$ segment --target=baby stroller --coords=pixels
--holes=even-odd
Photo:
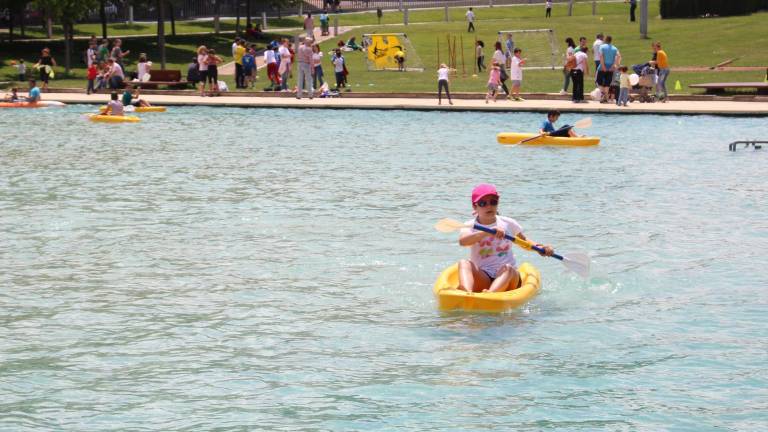
[[[634,87],[638,90],[639,96],[639,102],[644,103],[651,103],[656,102],[655,89],[658,77],[656,69],[649,63],[641,65],[635,65],[631,68],[639,75],[639,79],[638,84]]]

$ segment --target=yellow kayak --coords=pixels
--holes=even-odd
[[[579,146],[594,146],[600,143],[600,137],[560,137],[544,136],[522,143],[520,142],[537,136],[539,134],[527,133],[516,133],[510,132],[508,133],[499,133],[497,136],[498,143],[503,144],[539,145]]]
[[[166,112],[167,108],[163,106],[151,106],[147,107],[136,107],[131,110],[126,107],[126,111],[129,112],[131,111],[139,113],[144,112]],[[101,106],[100,105],[99,110],[103,111],[108,107],[104,106]]]
[[[540,290],[541,286],[540,272],[531,263],[523,263],[518,268],[522,282],[520,288],[510,291],[490,293],[474,293],[470,294],[462,290],[457,289],[459,284],[458,271],[458,264],[451,265],[441,273],[434,285],[433,290],[440,310],[455,310],[495,312],[503,312],[521,306],[535,297]]]
[[[104,122],[117,123],[128,122],[132,123],[139,122],[141,118],[134,116],[115,116],[109,115],[89,114],[88,116],[89,120],[97,122]]]

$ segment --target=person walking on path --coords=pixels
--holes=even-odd
[[[489,70],[489,78],[487,84],[487,92],[485,102],[487,105],[489,100],[492,96],[494,102],[496,102],[496,97],[498,93],[498,88],[501,84],[501,68],[499,64],[496,60],[493,60],[491,68]]]
[[[501,42],[497,41],[495,44],[495,51],[491,61],[499,65],[499,81],[502,88],[505,93],[505,95],[509,96],[509,90],[506,84],[506,82],[509,78],[505,65],[507,60],[502,50]]]
[[[662,48],[661,42],[657,41],[652,46],[655,54],[654,55],[658,72],[658,78],[656,88],[657,96],[661,102],[666,102],[668,94],[666,86],[666,82],[670,73],[670,69],[667,54]]]
[[[450,106],[453,105],[450,94],[449,89],[449,69],[445,64],[441,64],[437,72],[438,76],[438,104],[441,105],[442,101],[442,91],[444,87]]]
[[[307,12],[306,14],[306,18],[304,20],[304,29],[306,32],[306,36],[312,40],[313,41],[315,40],[314,31],[315,24],[314,23],[314,19],[312,16],[311,12]]]
[[[630,21],[635,23],[636,19],[635,13],[637,6],[637,0],[625,0],[625,2],[629,3],[630,7]]]
[[[482,72],[485,69],[487,69],[484,63],[484,45],[483,41],[479,40],[476,43],[476,49],[477,69],[478,73]]]
[[[588,48],[584,47],[573,54],[575,61],[575,67],[571,71],[571,78],[573,82],[573,88],[572,101],[575,103],[585,103],[584,98],[584,77],[589,75]]]
[[[609,88],[613,80],[613,76],[616,66],[621,64],[621,56],[617,48],[612,43],[612,37],[609,35],[605,37],[605,42],[600,47],[600,65],[597,74],[597,82],[601,89],[601,103],[608,103]]]
[[[575,60],[574,55],[576,47],[575,43],[571,37],[567,37],[565,41],[567,45],[566,54],[566,61],[564,65],[563,70],[564,80],[563,87],[560,92],[561,95],[567,95],[571,76],[570,72],[575,66]]]
[[[475,20],[475,15],[472,7],[469,7],[469,8],[465,15],[468,23],[468,32],[474,32],[475,30],[474,22]]]
[[[300,100],[304,92],[308,93],[310,99],[313,99],[313,93],[312,80],[313,70],[312,63],[313,65],[312,39],[306,36],[299,44],[296,55],[298,63],[298,78],[296,98]]]

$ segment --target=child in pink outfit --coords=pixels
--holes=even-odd
[[[496,102],[496,97],[498,92],[498,88],[500,84],[500,70],[499,66],[497,62],[494,62],[489,70],[489,79],[487,85],[487,92],[485,100],[487,105],[489,99],[492,97],[494,102]]]

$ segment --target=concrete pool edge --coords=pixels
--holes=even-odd
[[[298,100],[294,97],[230,96],[204,97],[189,95],[143,94],[141,96],[156,105],[181,106],[205,106],[269,108],[299,108],[346,109],[405,110],[435,111],[522,112],[545,112],[552,109],[558,109],[563,112],[574,112],[604,114],[653,114],[686,115],[751,116],[768,116],[768,102],[716,101],[671,101],[667,103],[654,103],[648,104],[634,103],[627,107],[619,107],[614,104],[603,104],[593,101],[581,104],[575,104],[568,100],[544,99],[534,99],[521,102],[513,102],[501,99],[487,104],[481,99],[453,99],[454,105],[448,105],[444,98],[442,105],[438,105],[436,97],[431,99],[423,98],[359,97],[319,98]],[[57,100],[65,103],[96,104],[104,104],[109,98],[108,94],[59,93],[52,91],[43,94],[44,100]]]

